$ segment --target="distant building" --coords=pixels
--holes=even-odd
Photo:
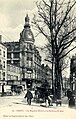
[[[50,86],[51,89],[52,87],[52,71],[48,65],[46,65],[42,64],[41,67],[41,76],[42,82],[46,80],[47,80]]]
[[[70,87],[72,91],[75,91],[76,89],[76,55],[72,56],[70,64]]]
[[[68,90],[66,89],[70,88],[70,82],[69,78],[65,77],[63,77],[63,90]]]

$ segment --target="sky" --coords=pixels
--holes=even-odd
[[[0,33],[2,36],[2,41],[18,41],[20,37],[20,33],[21,33],[24,27],[25,22],[25,18],[26,14],[28,14],[30,18],[30,26],[31,24],[31,20],[32,22],[33,15],[37,13],[36,2],[38,0],[0,0]],[[39,39],[43,36],[40,36],[35,38],[36,39],[35,41],[35,45],[39,46],[43,46],[46,42],[45,39],[43,44],[43,40]],[[32,31],[35,37],[35,33],[33,32],[35,32],[32,27],[31,25],[31,27]]]
[[[4,41],[8,40],[8,41],[12,40],[10,41],[18,41],[20,37],[20,33],[23,29],[25,21],[25,17],[27,13],[28,13],[28,14],[30,18],[30,23],[31,25],[31,21],[33,17],[33,15],[36,11],[36,3],[35,5],[36,0],[0,0],[0,34],[1,34],[3,38],[1,39]]]
[[[23,30],[25,21],[25,17],[27,13],[28,13],[28,14],[30,18],[30,25],[33,17],[34,12],[36,15],[37,10],[35,2],[38,0],[0,0],[0,33],[2,36],[2,41],[18,41],[20,37],[20,32]],[[42,46],[46,43],[45,39],[43,43],[43,39],[44,39],[41,35],[40,37],[36,37],[35,40],[35,45],[38,46]],[[43,54],[41,54],[44,59],[45,55],[44,52]],[[32,30],[34,35],[35,35],[32,26],[31,28]],[[72,51],[75,52],[76,52],[76,51]]]
[[[35,1],[37,0],[33,1],[35,0],[0,0],[0,34],[2,34],[4,38],[3,39],[3,40],[7,40],[5,39],[14,41],[17,40],[15,41],[19,40],[20,33],[22,30],[24,26],[25,18],[26,14],[28,13],[30,18],[32,18],[33,14],[32,16],[33,11],[35,11],[35,6],[36,8]]]
[[[31,20],[32,22],[33,15],[37,13],[36,2],[38,0],[0,0],[0,35],[2,35],[2,41],[9,41],[7,42],[15,41],[19,41],[20,35],[20,34],[22,31],[24,27],[25,22],[25,18],[26,14],[28,14],[30,19],[30,23],[32,32],[33,32],[34,36],[35,37],[35,33],[34,32],[35,32],[32,27]],[[44,40],[44,43],[42,39],[41,41],[42,37],[40,34],[40,36],[35,38],[35,43],[35,44],[37,47],[42,46],[40,47],[45,46],[43,45],[47,42]],[[43,62],[45,55],[45,54],[40,51],[40,55],[42,56],[42,62]]]

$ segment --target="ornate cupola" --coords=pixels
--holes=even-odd
[[[34,43],[35,39],[34,41],[34,36],[32,32],[30,27],[28,13],[25,18],[25,21],[24,28],[20,34],[20,41],[19,39],[20,43],[20,65],[22,68],[23,79],[24,78],[28,78],[28,75],[32,75],[33,71],[33,67],[31,66],[33,66],[34,52]]]
[[[30,28],[29,20],[28,13],[25,18],[25,23],[23,31],[20,33],[20,41],[23,40],[24,42],[28,42],[29,41],[33,43],[34,43],[35,39],[34,41],[34,36]]]
[[[25,23],[24,28],[29,27],[30,29],[29,20],[28,13],[25,18]]]

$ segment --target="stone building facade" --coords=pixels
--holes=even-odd
[[[3,40],[1,38],[1,34],[0,37],[0,92],[2,92],[2,88],[4,91],[3,87],[6,83],[7,77],[7,49],[5,45],[3,44],[1,40]]]

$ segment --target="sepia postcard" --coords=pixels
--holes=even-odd
[[[76,119],[76,11],[76,0],[0,0],[0,119],[57,119]]]

